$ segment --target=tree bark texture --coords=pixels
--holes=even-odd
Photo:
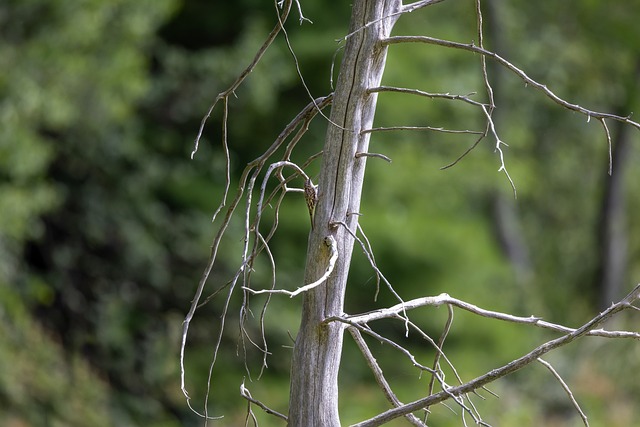
[[[336,323],[322,323],[326,318],[343,314],[344,296],[354,240],[344,226],[355,232],[357,225],[366,161],[366,157],[357,157],[355,153],[367,153],[370,134],[360,132],[372,127],[378,95],[368,92],[369,88],[379,86],[384,70],[387,49],[380,44],[381,39],[388,37],[397,16],[388,17],[401,9],[401,0],[354,0],[350,28],[334,96],[323,153],[323,160],[318,185],[318,202],[308,245],[305,275],[305,283],[312,283],[325,273],[330,255],[327,239],[331,235],[337,244],[338,257],[333,271],[325,283],[305,293],[300,328],[297,336],[292,360],[289,417],[288,425],[294,427],[340,427],[338,408],[338,374],[342,348],[344,327]]]

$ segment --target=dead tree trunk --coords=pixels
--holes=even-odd
[[[326,282],[305,294],[300,328],[296,340],[291,371],[291,380],[289,426],[320,426],[325,427],[340,426],[338,410],[338,374],[344,329],[338,322],[322,323],[327,317],[343,315],[343,305],[348,272],[354,241],[350,232],[356,231],[366,159],[361,153],[368,153],[369,134],[361,131],[372,127],[378,94],[368,92],[368,88],[379,86],[385,65],[387,48],[379,43],[389,35],[402,4],[400,0],[354,0],[349,35],[347,40],[333,101],[323,153],[323,161],[319,179],[318,199],[312,232],[309,239],[304,283],[312,283],[324,274],[330,258],[329,241],[335,241],[338,257],[332,273]]]

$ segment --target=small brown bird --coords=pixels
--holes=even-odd
[[[314,221],[314,214],[316,205],[318,200],[317,191],[317,186],[314,185],[310,178],[306,178],[304,185],[304,194],[306,203],[309,211],[311,222],[311,228],[313,231]]]

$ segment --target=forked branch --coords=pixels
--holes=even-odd
[[[528,76],[525,72],[497,54],[474,44],[467,44],[425,36],[391,36],[381,42],[384,45],[389,45],[403,43],[419,43],[430,44],[473,52],[491,58],[518,76],[528,85],[530,85],[544,93],[545,95],[559,105],[565,108],[582,114],[590,118],[616,120],[632,126],[640,131],[640,123],[631,120],[629,115],[625,117],[618,115],[590,110],[579,105],[568,102],[557,95],[545,85],[540,83]]]
[[[547,342],[537,347],[528,353],[499,368],[493,370],[462,385],[449,388],[437,393],[382,413],[368,420],[353,425],[352,427],[371,427],[381,425],[394,419],[435,404],[443,402],[453,397],[460,396],[478,389],[496,380],[523,368],[553,350],[569,343],[588,334],[617,313],[629,308],[638,309],[632,305],[640,298],[640,283],[623,299],[596,316],[579,328],[556,339]]]

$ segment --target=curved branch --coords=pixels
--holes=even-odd
[[[630,120],[630,116],[624,117],[613,114],[594,111],[585,108],[579,105],[570,103],[561,98],[553,92],[546,86],[536,81],[530,77],[523,71],[508,61],[497,54],[472,44],[467,44],[456,42],[425,36],[392,36],[381,41],[381,45],[386,45],[405,43],[422,43],[435,45],[474,52],[491,58],[517,75],[527,84],[532,86],[541,91],[549,98],[564,108],[586,115],[588,118],[592,117],[598,119],[610,119],[622,122],[630,125],[640,130],[640,123]]]
[[[244,286],[243,289],[253,294],[284,294],[292,298],[302,293],[310,290],[320,285],[326,281],[333,271],[338,257],[337,244],[333,236],[327,236],[324,240],[324,244],[329,247],[330,255],[326,269],[323,275],[317,280],[311,283],[298,288],[294,291],[290,291],[282,289],[269,289],[255,290]]]
[[[537,361],[547,368],[558,381],[563,389],[567,394],[573,405],[576,409],[583,421],[585,427],[589,427],[588,419],[584,412],[579,405],[573,394],[571,390],[559,374],[550,363],[547,362],[540,358],[538,358]]]
[[[369,129],[365,129],[360,132],[362,134],[377,132],[400,131],[404,130],[421,131],[432,131],[446,133],[457,133],[472,134],[481,135],[484,133],[479,131],[465,130],[461,130],[447,129],[442,127],[420,126],[394,126],[390,127],[377,127]]]
[[[452,297],[445,293],[436,296],[419,298],[403,302],[390,307],[381,309],[367,313],[356,315],[348,315],[344,317],[351,322],[357,324],[366,324],[372,321],[390,318],[397,318],[399,314],[418,307],[431,306],[437,307],[445,304],[454,306],[483,317],[521,324],[530,324],[541,328],[564,333],[573,333],[578,329],[575,329],[545,321],[538,317],[533,316],[523,317],[484,309],[469,303]],[[586,333],[590,336],[596,336],[608,338],[623,338],[640,339],[640,333],[636,332],[622,331],[609,331],[601,329],[593,329]]]
[[[194,142],[194,148],[192,151],[191,156],[192,160],[199,148],[199,143],[207,121],[211,115],[215,107],[220,100],[227,99],[230,94],[234,93],[237,88],[241,85],[246,78],[254,69],[276,37],[283,28],[283,22],[287,19],[292,4],[292,0],[286,0],[282,6],[282,14],[278,16],[278,22],[269,35],[254,57],[252,61],[240,74],[234,82],[230,85],[228,89],[219,94],[203,118],[196,138]]]
[[[193,300],[183,323],[182,338],[180,350],[180,365],[181,389],[188,402],[191,399],[186,388],[185,368],[184,364],[186,344],[190,324],[200,303],[205,286],[213,269],[221,241],[246,190],[251,193],[257,175],[262,169],[267,161],[293,132],[298,126],[316,115],[319,108],[323,108],[331,103],[333,97],[331,94],[314,100],[310,103],[289,123],[272,144],[263,154],[248,164],[244,170],[239,180],[236,195],[227,209],[225,216],[212,242],[210,255],[197,287]],[[220,345],[225,324],[224,318],[227,312],[231,295],[235,288],[239,276],[254,258],[250,257],[244,260],[235,278],[223,287],[230,287],[223,311],[222,324],[214,350],[214,363]],[[226,203],[226,195],[220,206],[219,211]]]
[[[581,327],[556,339],[547,342],[537,347],[528,353],[499,368],[495,369],[460,386],[452,387],[427,397],[419,399],[401,407],[391,409],[368,420],[352,425],[352,427],[372,427],[381,425],[391,420],[415,411],[473,391],[487,384],[521,369],[536,360],[543,355],[574,340],[584,336],[617,313],[628,308],[633,308],[632,304],[637,301],[640,294],[640,283],[622,300],[596,316]]]

